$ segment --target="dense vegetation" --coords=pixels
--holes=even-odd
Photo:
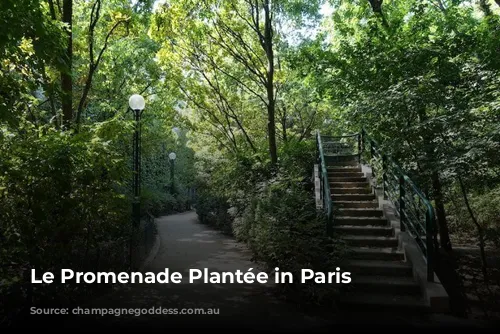
[[[126,243],[130,234],[133,114],[128,110],[128,96],[141,93],[147,100],[142,119],[142,210],[157,216],[187,209],[191,190],[196,187],[196,208],[201,220],[247,243],[258,261],[292,271],[308,266],[327,271],[342,254],[342,245],[324,236],[323,218],[315,209],[312,178],[315,155],[314,130],[329,133],[352,133],[364,126],[403,167],[433,202],[438,218],[440,246],[446,259],[458,245],[481,246],[483,253],[480,278],[493,301],[498,294],[491,287],[497,277],[485,257],[500,244],[500,10],[498,1],[420,0],[391,1],[387,0],[329,1],[326,7],[319,1],[279,0],[236,1],[148,0],[3,0],[0,5],[0,278],[0,323],[32,303],[69,301],[89,291],[75,291],[76,287],[57,286],[57,301],[54,292],[27,284],[31,267],[45,272],[69,266],[77,270],[116,270],[127,267]],[[332,293],[305,286],[298,295],[319,302]],[[171,189],[169,154],[176,151],[175,189]]]

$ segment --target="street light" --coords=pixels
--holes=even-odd
[[[134,177],[133,181],[134,194],[133,205],[132,209],[133,213],[132,225],[134,231],[140,224],[140,132],[141,128],[140,123],[140,119],[143,111],[145,107],[145,100],[141,95],[135,94],[129,97],[129,105],[130,109],[134,112],[135,121],[134,142],[133,146],[134,150]],[[130,248],[130,266],[132,270],[132,265],[133,243],[131,237]],[[132,237],[134,234],[132,232]]]
[[[174,193],[174,162],[176,158],[176,154],[173,152],[172,151],[169,155],[169,158],[171,162],[171,192]]]

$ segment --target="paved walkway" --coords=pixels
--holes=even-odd
[[[317,312],[310,314],[298,308],[297,304],[285,303],[277,299],[272,293],[272,286],[259,284],[210,284],[196,283],[190,284],[184,281],[180,284],[133,284],[125,289],[120,289],[97,300],[88,305],[80,305],[81,308],[152,310],[167,309],[202,309],[218,313],[209,315],[142,314],[138,316],[124,314],[99,316],[83,315],[59,318],[56,324],[66,330],[109,329],[166,329],[176,327],[180,329],[194,328],[198,329],[219,328],[270,330],[319,332],[331,332],[343,324],[351,327],[378,324],[385,328],[388,324],[410,326],[467,326],[471,323],[458,321],[452,317],[422,318],[418,315],[414,318],[399,318],[390,313],[386,316],[360,313],[341,314],[330,311]],[[251,260],[251,253],[244,246],[198,222],[196,214],[192,212],[157,218],[161,246],[156,256],[144,271],[163,272],[165,268],[183,273],[185,278],[189,269],[201,269],[206,268],[211,272],[235,271],[239,269],[246,272],[251,267],[255,273],[261,271]]]
[[[282,329],[286,331],[295,330],[299,331],[323,328],[329,324],[324,319],[307,315],[299,310],[296,305],[283,303],[272,296],[271,285],[253,284],[209,284],[184,282],[180,284],[133,284],[129,290],[120,290],[83,307],[100,308],[135,308],[150,309],[154,307],[185,309],[194,308],[216,311],[218,315],[149,315],[131,316],[127,315],[115,316],[111,315],[94,317],[90,315],[69,319],[65,325],[68,329],[83,326],[99,326],[151,328],[168,328],[176,326],[184,328],[221,327],[264,329]],[[192,212],[157,218],[161,245],[157,255],[145,271],[162,272],[167,268],[180,272],[186,277],[189,269],[199,269],[208,268],[210,272],[215,271],[219,272],[226,271],[234,272],[238,269],[245,272],[252,267],[254,272],[262,271],[250,260],[251,254],[244,246],[198,222],[196,214]]]

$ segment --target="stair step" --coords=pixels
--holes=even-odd
[[[337,225],[346,225],[367,226],[388,226],[388,221],[386,218],[370,217],[335,217],[334,219]]]
[[[362,170],[361,166],[353,167],[355,166],[328,166],[327,169],[327,171],[332,172],[361,172]]]
[[[356,317],[359,318],[359,311],[363,310],[368,311],[372,314],[380,312],[386,314],[387,310],[390,309],[392,314],[397,313],[407,313],[405,312],[416,313],[431,312],[431,308],[420,296],[408,295],[399,295],[375,293],[351,292],[353,293],[345,293],[340,295],[337,300],[341,310],[346,311],[352,310],[356,312]]]
[[[389,261],[367,260],[352,260],[345,263],[345,268],[349,270],[354,275],[370,275],[395,276],[412,276],[412,267],[410,263],[399,261]]]
[[[364,173],[360,172],[351,172],[337,171],[333,171],[329,170],[328,173],[328,177],[336,178],[340,177],[351,178],[359,178],[364,177]]]
[[[352,253],[351,256],[352,259],[361,260],[374,260],[395,261],[405,261],[405,253],[395,248],[371,248],[357,247],[353,247],[350,249]]]
[[[372,189],[369,187],[366,187],[362,188],[331,188],[331,193],[334,194],[368,194],[372,193]]]
[[[371,194],[332,194],[332,200],[335,201],[372,201],[376,199],[376,197],[374,193],[369,193]]]
[[[355,226],[349,225],[345,226],[340,225],[334,226],[334,230],[340,233],[351,235],[377,236],[385,236],[389,237],[394,235],[394,231],[392,227],[386,226],[388,227],[372,226]]]
[[[368,188],[370,187],[369,183],[365,182],[334,182],[330,181],[329,183],[331,188]]]
[[[419,284],[415,282],[413,276],[409,277],[381,276],[365,276],[351,275],[352,279],[350,285],[357,291],[384,292],[397,294],[398,293],[412,295],[419,295],[421,292]]]
[[[330,175],[328,176],[329,182],[362,182],[366,183],[367,181],[366,177],[362,176],[364,177],[337,177],[334,175]]]
[[[383,215],[383,210],[370,208],[344,208],[337,206],[339,205],[334,205],[335,213],[333,213],[337,216],[363,217],[382,217]]]
[[[347,235],[342,238],[350,245],[358,247],[398,247],[398,239],[394,237],[372,236],[365,236]]]
[[[375,201],[334,201],[333,206],[338,209],[341,208],[347,209],[348,208],[367,208],[365,209],[372,208],[378,208],[379,206],[377,202]]]
[[[334,156],[325,155],[325,160],[327,167],[344,167],[349,166],[354,167],[358,167],[359,165],[357,158],[354,160],[346,160],[338,159],[338,157]]]

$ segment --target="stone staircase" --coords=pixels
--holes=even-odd
[[[392,225],[382,209],[375,192],[357,160],[357,155],[340,162],[330,162],[327,167],[328,177],[333,205],[334,231],[343,238],[350,247],[350,253],[341,270],[351,272],[352,283],[346,285],[339,301],[342,310],[348,310],[353,308],[358,311],[362,309],[373,311],[385,311],[389,308],[398,311],[423,312],[431,310],[422,293],[421,287],[414,277],[412,264],[408,261],[398,239],[397,231]]]

